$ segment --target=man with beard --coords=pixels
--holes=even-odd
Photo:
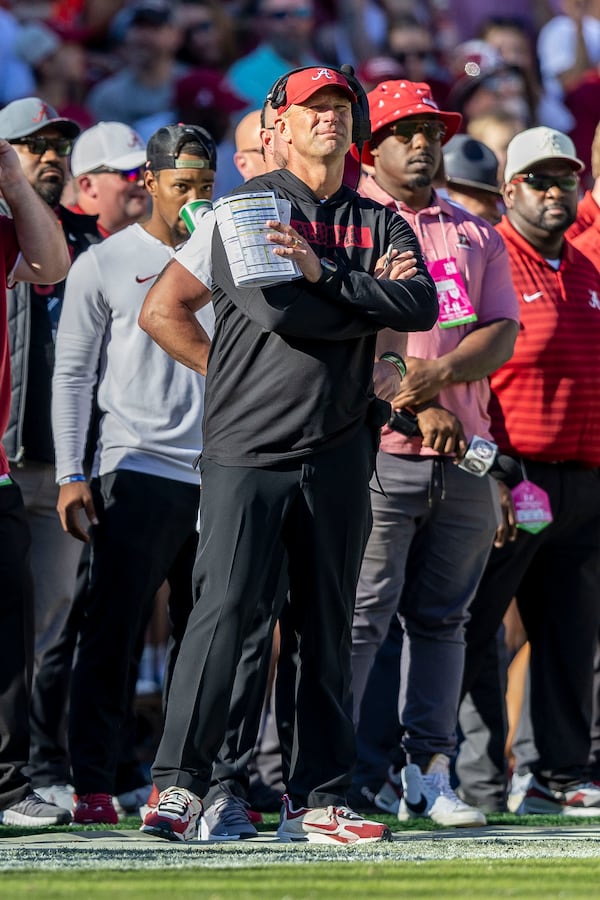
[[[537,127],[518,134],[508,145],[504,193],[506,214],[497,228],[504,239],[521,308],[521,327],[512,359],[492,375],[492,432],[502,452],[519,459],[527,489],[525,498],[516,498],[517,539],[493,550],[470,611],[463,691],[471,691],[486,652],[514,595],[530,642],[531,718],[539,759],[532,767],[532,777],[519,813],[545,813],[569,816],[591,816],[600,814],[600,786],[591,780],[588,769],[594,655],[600,619],[600,408],[597,402],[600,390],[600,275],[594,265],[564,235],[576,218],[579,177],[583,168],[570,138],[555,129]],[[460,784],[468,794],[472,774],[463,766]]]
[[[491,225],[438,195],[431,185],[441,163],[442,146],[460,127],[461,115],[439,109],[426,82],[384,81],[368,94],[373,136],[364,146],[361,161],[373,167],[373,175],[361,179],[358,192],[400,213],[415,230],[427,266],[436,284],[440,305],[439,321],[429,332],[408,335],[407,374],[391,407],[413,414],[414,431],[399,416],[397,430],[384,426],[371,495],[373,525],[360,574],[353,626],[353,683],[356,720],[374,658],[397,614],[402,630],[400,697],[388,693],[388,703],[399,706],[402,736],[398,756],[408,763],[402,770],[390,769],[389,780],[374,800],[379,807],[397,813],[401,821],[419,815],[446,826],[474,826],[486,824],[484,814],[461,801],[449,786],[449,766],[456,749],[456,726],[464,653],[464,631],[469,606],[486,563],[499,520],[498,486],[485,474],[479,478],[456,465],[474,436],[490,439],[488,376],[511,357],[518,328],[518,309],[504,243]]]
[[[37,669],[46,650],[57,638],[71,603],[79,552],[62,532],[55,511],[58,493],[54,478],[54,458],[50,414],[55,335],[61,311],[65,280],[53,285],[19,283],[7,292],[10,348],[12,369],[12,398],[9,422],[4,441],[9,460],[16,464],[16,478],[22,491],[32,535],[32,564],[35,592],[35,657]],[[74,140],[81,130],[74,121],[60,117],[56,111],[39,98],[30,97],[14,101],[0,111],[0,133],[16,150],[25,176],[36,192],[55,213],[61,223],[72,259],[100,239],[94,217],[76,214],[59,204],[69,173],[69,160]],[[6,202],[1,200],[0,210],[10,214]]]

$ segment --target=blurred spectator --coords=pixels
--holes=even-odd
[[[447,193],[450,200],[458,203],[474,214],[482,217],[495,226],[500,220],[502,207],[498,179],[498,160],[492,150],[483,143],[467,135],[461,134],[454,136],[443,148],[443,156]]]
[[[566,91],[564,100],[565,106],[573,116],[574,123],[569,133],[576,147],[578,155],[586,165],[586,172],[582,179],[585,187],[592,187],[593,181],[590,169],[592,165],[591,149],[595,138],[596,127],[600,117],[600,67],[596,67],[587,71],[578,82],[574,88]]]
[[[568,133],[576,122],[564,103],[566,92],[573,90],[587,71],[595,67],[600,61],[600,0],[561,0],[562,14],[553,17],[540,30],[537,42],[537,52],[546,98],[542,123]]]
[[[76,121],[81,128],[91,127],[95,120],[83,103],[84,94],[86,87],[86,58],[82,45],[74,41],[65,42],[49,27],[41,21],[32,21],[21,28],[16,44],[17,55],[30,66],[35,80],[35,94],[55,108],[60,114]]]
[[[482,25],[489,17],[500,14],[512,18],[521,18],[526,23],[533,33],[552,16],[556,0],[530,0],[526,3],[521,0],[436,0],[434,6],[436,10],[435,23],[439,21],[440,16],[452,18],[456,25],[459,40],[469,40],[477,36]]]
[[[234,92],[220,73],[214,70],[202,68],[196,68],[177,81],[174,90],[174,105],[177,119],[186,123],[199,125],[207,129],[218,144],[222,142],[231,130],[232,122],[242,110],[247,109],[248,103]]]
[[[315,57],[312,43],[315,19],[313,0],[256,0],[253,24],[260,43],[252,50],[233,64],[227,74],[227,79],[237,94],[247,99],[251,108],[261,108],[270,87],[279,77],[292,68],[318,63]]]
[[[213,69],[223,72],[234,62],[238,55],[235,24],[226,7],[215,0],[188,0],[180,3],[175,12],[175,19],[182,35],[182,40],[177,55],[178,60],[192,66]]]
[[[434,42],[434,33],[431,28],[420,22],[413,16],[404,15],[391,19],[388,31],[387,40],[388,51],[402,66],[403,71],[401,76],[417,83],[427,82],[437,103],[444,104],[450,87],[450,76],[447,70],[440,64]]]
[[[504,15],[495,15],[489,17],[482,23],[479,34],[479,38],[498,51],[503,60],[508,64],[515,66],[524,73],[531,97],[531,101],[536,111],[536,119],[539,120],[543,113],[540,104],[542,97],[541,79],[535,47],[535,42],[532,30],[528,25],[527,20],[521,17],[512,17]]]
[[[223,76],[217,70],[196,68],[178,81],[175,87],[174,101],[176,120],[204,127],[211,135],[217,144],[219,157],[219,166],[215,178],[214,197],[217,198],[239,184],[239,175],[233,161],[235,149],[233,132],[235,121],[241,111],[248,108],[248,103],[233,91]]]
[[[49,21],[65,39],[79,41],[88,46],[94,46],[103,43],[109,31],[115,16],[127,5],[127,0],[57,0],[53,4]]]
[[[123,40],[118,50],[126,64],[113,75],[100,81],[87,95],[86,102],[90,110],[98,121],[116,120],[138,128],[141,120],[158,114],[172,118],[172,95],[175,81],[186,72],[186,67],[174,58],[181,38],[174,19],[173,6],[166,0],[138,0],[131,8],[129,17],[125,20]]]
[[[366,60],[359,65],[356,71],[356,75],[361,84],[366,91],[371,90],[383,81],[392,80],[396,80],[403,77],[403,66],[393,57],[388,55],[386,56],[377,56]]]
[[[535,104],[523,71],[517,67],[506,63],[495,48],[478,39],[459,45],[449,58],[449,67],[454,80],[448,95],[448,103],[452,108],[463,113],[465,128],[471,118],[500,108],[519,116],[528,124],[535,122]]]
[[[526,121],[519,116],[500,108],[485,113],[474,117],[467,123],[466,132],[474,138],[484,143],[492,149],[498,159],[498,178],[500,184],[503,180],[506,158],[506,148],[514,136],[526,128]]]
[[[0,106],[4,105],[15,99],[34,94],[35,90],[35,82],[30,67],[21,59],[17,55],[15,49],[20,27],[15,17],[7,10],[0,8]]]

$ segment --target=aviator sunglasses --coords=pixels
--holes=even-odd
[[[51,147],[59,157],[65,157],[70,155],[73,147],[73,141],[69,139],[63,138],[53,139],[40,136],[41,137],[29,137],[11,140],[8,143],[15,145],[25,145],[32,155],[43,156]]]
[[[516,175],[511,180],[512,183],[521,183],[527,185],[536,191],[545,192],[555,185],[562,191],[572,191],[578,186],[579,180],[578,176],[575,174],[559,176],[529,173]]]

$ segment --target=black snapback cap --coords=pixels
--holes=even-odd
[[[197,125],[178,124],[165,126],[157,130],[150,138],[147,144],[146,153],[147,159],[146,168],[152,171],[157,171],[167,169],[190,168],[210,169],[216,172],[217,155],[215,142],[209,132]],[[199,144],[202,149],[203,153],[195,159],[180,159],[180,153],[190,153],[185,147],[191,143]],[[198,153],[194,148],[193,153]]]

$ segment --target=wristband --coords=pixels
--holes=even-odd
[[[395,366],[400,375],[403,380],[406,375],[407,369],[405,361],[399,354],[394,351],[386,351],[379,357],[379,361],[386,361]]]
[[[83,482],[87,481],[86,475],[80,474],[71,474],[73,475],[66,476],[58,480],[58,485],[61,486],[72,483],[77,482]]]

